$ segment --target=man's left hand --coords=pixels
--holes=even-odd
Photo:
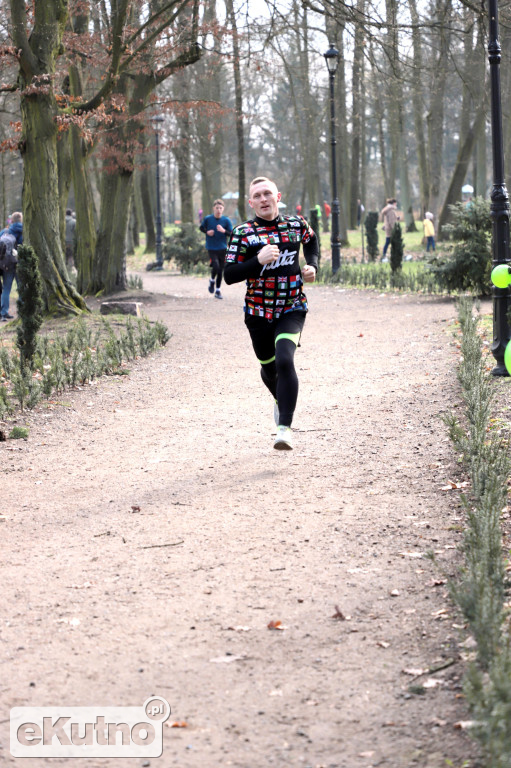
[[[304,282],[311,283],[315,281],[316,271],[314,267],[310,265],[305,265],[301,271]]]

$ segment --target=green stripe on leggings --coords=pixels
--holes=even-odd
[[[274,356],[269,359],[265,360],[258,360],[258,362],[262,365],[268,364],[274,361],[275,360],[275,356]]]
[[[297,347],[300,337],[300,333],[293,333],[295,334],[287,333],[284,333],[280,334],[276,337],[275,344],[280,340],[283,339],[287,339],[291,340]]]

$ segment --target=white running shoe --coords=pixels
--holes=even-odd
[[[284,426],[277,426],[277,435],[274,444],[274,449],[281,450],[293,450],[292,439],[292,431],[290,427]]]
[[[274,406],[274,410],[273,412],[275,424],[278,428],[279,424],[279,410],[277,401],[275,399]]]

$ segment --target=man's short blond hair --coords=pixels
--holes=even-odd
[[[11,222],[22,222],[23,220],[23,214],[20,212],[13,212],[11,215]]]
[[[253,186],[259,183],[264,182],[268,183],[272,185],[277,189],[277,187],[276,183],[267,177],[262,176],[258,176],[253,179],[250,183],[249,188],[249,193]]]
[[[221,199],[217,199],[213,202],[213,206],[220,205],[224,207],[225,207],[224,201]]]

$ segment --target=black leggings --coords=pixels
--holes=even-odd
[[[292,311],[271,322],[266,319],[246,314],[245,322],[249,331],[255,353],[261,365],[261,377],[264,383],[278,403],[279,415],[279,425],[291,426],[298,395],[299,384],[294,364],[294,356],[305,321],[305,312],[299,311]]]
[[[226,249],[222,250],[209,250],[208,254],[210,258],[211,272],[211,279],[214,280],[216,276],[216,288],[219,289],[221,285],[225,261]]]

